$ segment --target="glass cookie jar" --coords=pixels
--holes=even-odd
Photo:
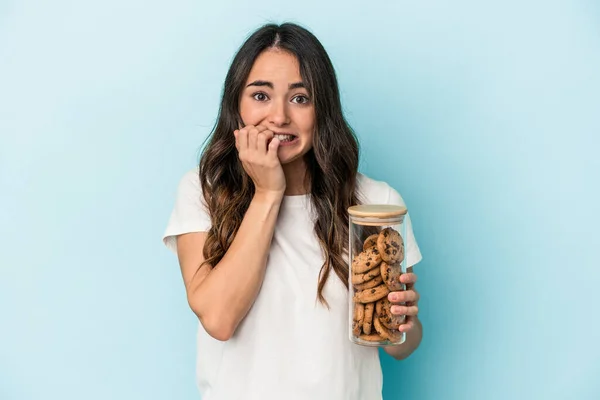
[[[382,205],[371,204],[353,206],[348,209],[349,217],[349,243],[348,254],[349,276],[349,338],[354,343],[367,346],[385,346],[403,344],[407,335],[397,329],[404,321],[404,316],[392,314],[388,294],[392,291],[403,291],[407,289],[400,281],[400,276],[407,271],[404,240],[406,232],[405,217],[407,213],[406,207],[391,205]]]

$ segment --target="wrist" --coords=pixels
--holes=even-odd
[[[284,191],[257,190],[254,195],[253,199],[261,203],[275,204],[279,204],[282,202],[284,195]]]

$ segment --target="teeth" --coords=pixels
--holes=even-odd
[[[279,140],[282,141],[290,141],[294,139],[294,137],[293,135],[289,135],[283,134],[284,135],[278,134],[273,136]]]

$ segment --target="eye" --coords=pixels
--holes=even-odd
[[[309,101],[308,97],[303,95],[297,95],[299,96],[295,96],[292,100],[292,102],[294,102],[298,104],[307,104]]]
[[[262,92],[258,92],[254,94],[253,95],[252,97],[256,100],[262,102],[267,100],[268,98],[266,94]]]

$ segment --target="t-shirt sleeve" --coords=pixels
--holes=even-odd
[[[205,232],[209,230],[211,226],[210,218],[203,200],[201,188],[197,168],[186,173],[181,179],[178,185],[176,193],[175,203],[169,219],[162,239],[165,246],[170,250],[176,254],[177,253],[176,240],[177,236],[185,233],[198,232]]]
[[[413,266],[422,260],[422,256],[413,231],[412,224],[410,216],[410,212],[407,212],[405,219],[406,233],[405,244],[406,263],[407,267]],[[404,200],[396,190],[390,186],[389,191],[388,204],[398,205],[406,207]]]

